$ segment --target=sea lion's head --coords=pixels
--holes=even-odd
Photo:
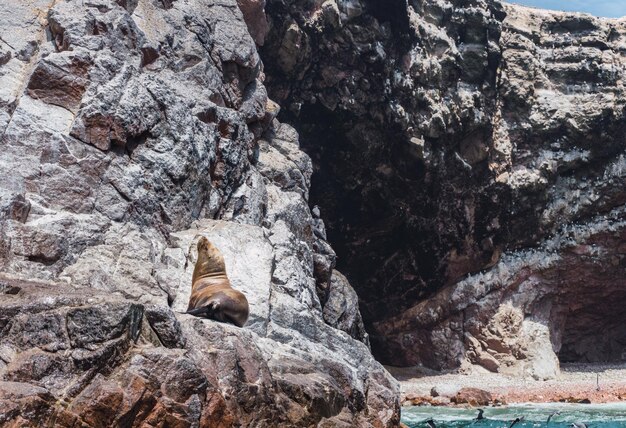
[[[199,274],[202,275],[217,273],[225,273],[225,264],[224,259],[219,249],[214,245],[203,235],[198,241],[197,247],[198,251],[198,258],[196,266],[201,268]]]

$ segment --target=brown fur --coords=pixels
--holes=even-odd
[[[248,302],[244,294],[232,288],[226,272],[225,262],[221,253],[204,235],[198,242],[198,259],[195,266],[192,278],[192,291],[187,312],[191,314],[234,324],[241,328],[247,320],[249,312]]]

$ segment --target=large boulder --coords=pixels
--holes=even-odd
[[[173,234],[172,246],[163,251],[160,262],[155,265],[158,281],[179,280],[168,284],[173,299],[169,308],[166,298],[159,304],[145,303],[119,290],[106,292],[87,287],[75,288],[65,283],[27,282],[8,275],[2,278],[3,291],[0,341],[2,406],[7,406],[3,422],[35,425],[40,421],[56,421],[57,426],[106,426],[126,423],[136,425],[162,419],[184,426],[230,426],[235,422],[264,426],[361,426],[394,425],[398,420],[397,385],[383,367],[372,359],[367,346],[325,323],[319,311],[273,283],[272,272],[279,254],[261,227],[222,221],[201,220],[190,229]],[[191,286],[191,276],[196,256],[194,252],[198,236],[206,236],[222,250],[232,285],[246,294],[251,306],[250,320],[244,329],[184,314]],[[133,259],[137,268],[146,261]],[[59,400],[70,404],[59,408]]]
[[[262,65],[254,42],[263,43],[263,2],[192,0],[73,0],[27,3],[11,0],[0,5],[0,210],[0,419],[2,426],[311,426],[395,426],[399,420],[398,386],[361,341],[326,323],[322,314],[336,257],[322,232],[324,225],[309,209],[308,196],[312,167],[310,158],[300,150],[298,132],[274,119],[280,108],[267,97]],[[246,294],[252,306],[249,322],[243,329],[184,314],[190,292],[196,239],[204,234],[223,251],[232,285]]]

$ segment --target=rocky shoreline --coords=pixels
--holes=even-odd
[[[545,381],[532,379],[522,379],[518,377],[492,373],[479,373],[463,374],[457,373],[441,374],[420,368],[402,368],[386,367],[400,382],[402,406],[456,406],[465,407],[498,406],[509,404],[534,403],[592,403],[597,404],[622,402],[626,401],[626,364],[570,364],[564,365],[556,379]]]

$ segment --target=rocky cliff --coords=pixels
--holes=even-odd
[[[324,224],[308,205],[312,163],[300,149],[297,130],[274,119],[280,108],[268,98],[256,42],[261,42],[266,22],[262,2],[226,0],[56,1],[17,1],[0,4],[0,257],[0,426],[218,426],[394,426],[400,421],[396,381],[372,358],[353,290],[342,275],[334,271],[335,255],[326,240]],[[195,258],[195,242],[204,234],[222,250],[233,286],[245,292],[252,308],[245,329],[185,315]]]
[[[556,375],[561,361],[623,360],[624,329],[621,324],[626,274],[624,247],[625,122],[626,21],[552,12],[482,0],[336,1],[319,2],[268,0],[267,9],[273,24],[261,52],[265,61],[269,94],[284,107],[279,117],[301,130],[301,143],[314,161],[311,202],[321,206],[329,238],[338,256],[338,266],[355,286],[375,356],[385,363],[404,366],[420,364],[437,369],[489,370],[545,378]],[[595,331],[612,332],[599,338]]]
[[[437,369],[491,370],[545,379],[556,375],[560,361],[623,360],[626,265],[626,158],[624,154],[626,21],[535,10],[486,0],[258,0],[10,0],[0,5],[0,307],[0,425],[15,426],[394,426],[400,421],[396,383],[375,359],[392,365],[423,365]],[[185,315],[197,238],[207,236],[222,250],[233,285],[247,294],[252,316],[244,329]]]

